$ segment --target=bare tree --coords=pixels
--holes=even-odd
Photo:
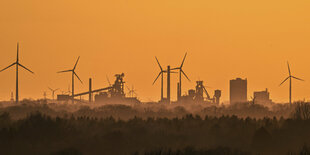
[[[299,119],[306,120],[310,119],[310,103],[308,102],[297,102],[295,105],[295,111],[293,113],[293,118],[295,119]]]

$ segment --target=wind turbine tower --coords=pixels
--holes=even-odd
[[[92,78],[89,78],[89,103],[93,102],[92,101]]]
[[[288,80],[289,80],[289,103],[291,106],[292,102],[292,78],[300,81],[304,81],[304,80],[291,75],[291,72],[289,62],[287,62],[289,75],[280,85],[280,86]]]
[[[170,80],[170,75],[171,69],[170,71],[170,66],[167,66],[167,100],[169,104],[171,101],[171,90],[170,85],[171,87]]]
[[[19,103],[19,76],[18,72],[19,70],[19,66],[23,68],[33,74],[35,73],[33,72],[32,71],[21,64],[19,62],[19,43],[17,43],[17,53],[16,62],[12,63],[12,64],[5,68],[0,71],[1,72],[15,65],[16,65],[16,103]]]

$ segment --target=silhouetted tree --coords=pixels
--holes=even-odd
[[[310,119],[310,103],[306,102],[299,102],[295,103],[295,110],[293,114],[293,118],[297,119],[306,120]]]

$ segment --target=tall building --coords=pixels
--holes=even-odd
[[[232,104],[236,103],[247,102],[247,79],[235,78],[237,79],[230,80],[230,103]]]
[[[254,92],[254,100],[255,104],[258,104],[267,105],[273,102],[272,101],[270,98],[270,92],[269,94],[267,87],[265,91],[258,91]]]

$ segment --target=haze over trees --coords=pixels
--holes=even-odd
[[[259,105],[243,104],[238,104],[231,106],[221,107],[198,105],[193,106],[159,105],[138,105],[134,106],[118,105],[103,105],[99,106],[73,105],[40,104],[34,101],[23,101],[21,105],[8,106],[3,103],[0,109],[0,140],[1,152],[5,154],[120,154],[224,154],[280,154],[305,152],[309,153],[310,134],[309,103],[301,102],[296,103],[291,108],[287,105],[277,105],[270,109]]]

